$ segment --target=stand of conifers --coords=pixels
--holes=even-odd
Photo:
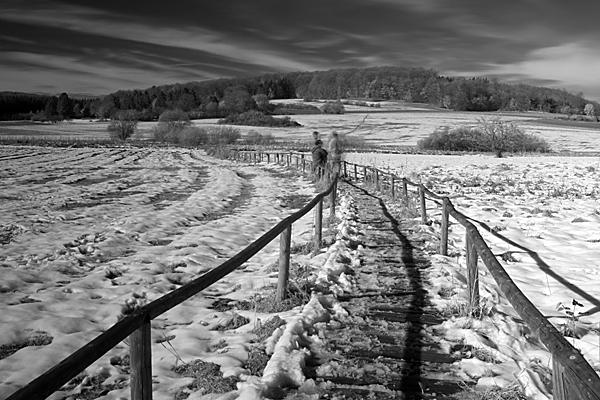
[[[286,297],[290,260],[292,224],[314,209],[314,249],[321,248],[322,241],[323,201],[328,198],[330,207],[329,216],[334,217],[338,179],[338,175],[331,177],[329,186],[300,210],[284,219],[254,242],[230,259],[194,280],[144,306],[139,308],[55,366],[10,396],[7,400],[26,400],[45,399],[125,339],[129,338],[130,348],[130,384],[132,400],[152,400],[151,321],[224,277],[242,265],[278,236],[280,241],[278,285],[276,295],[277,301],[283,301]],[[361,181],[395,200],[403,201],[408,206],[412,204],[411,198],[417,196],[423,225],[428,222],[427,200],[442,207],[442,216],[439,249],[440,254],[447,256],[449,216],[453,217],[465,230],[469,302],[470,309],[473,313],[479,306],[478,264],[479,257],[512,305],[531,330],[553,355],[553,400],[600,400],[600,378],[583,357],[520,291],[493,254],[477,229],[465,215],[456,210],[448,197],[439,196],[429,190],[421,183],[416,183],[375,168],[342,161],[340,174],[344,179]],[[304,158],[304,154],[275,152],[233,151],[231,157],[237,161],[278,163],[310,175],[314,174],[311,161]],[[411,186],[418,190],[408,190]]]

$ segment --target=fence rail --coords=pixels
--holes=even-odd
[[[286,218],[235,256],[198,278],[139,309],[119,322],[39,377],[10,396],[7,400],[27,400],[44,399],[62,386],[126,338],[130,339],[131,374],[130,383],[132,400],[148,400],[152,398],[151,387],[151,320],[155,318],[211,285],[236,269],[280,235],[280,250],[277,301],[285,299],[289,271],[290,241],[292,224],[315,208],[315,226],[314,239],[316,247],[321,245],[323,199],[330,195],[330,215],[334,215],[337,189],[337,174],[327,190],[319,194],[299,211]],[[442,207],[442,215],[439,250],[440,254],[447,255],[449,218],[450,216],[465,228],[469,303],[472,310],[479,305],[479,283],[478,260],[481,259],[506,297],[531,330],[536,334],[553,356],[553,400],[600,400],[600,378],[578,350],[572,346],[527,298],[512,280],[493,254],[475,226],[470,222],[468,217],[456,210],[450,199],[432,192],[423,185],[375,168],[342,161],[341,174],[348,179],[370,183],[378,190],[390,195],[392,199],[398,198],[397,183],[401,183],[400,200],[410,206],[412,194],[408,186],[415,188],[421,215],[421,223],[427,223],[427,200],[433,200]],[[232,156],[235,160],[249,162],[274,162],[298,169],[305,173],[314,173],[312,161],[305,158],[303,153],[275,152],[235,151]]]

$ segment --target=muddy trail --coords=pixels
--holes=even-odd
[[[337,297],[350,316],[329,322],[319,336],[323,339],[322,348],[312,353],[320,356],[310,361],[306,375],[327,391],[318,398],[332,399],[450,399],[465,389],[466,383],[454,373],[458,368],[452,365],[461,358],[461,346],[443,349],[437,344],[444,335],[440,324],[445,317],[429,303],[429,292],[435,290],[427,279],[430,263],[422,250],[423,246],[433,246],[435,242],[424,240],[416,228],[417,222],[405,216],[392,214],[381,199],[356,186],[344,184],[339,188],[354,198],[357,212],[357,221],[362,242],[355,245],[363,247],[360,267],[348,272],[354,276],[355,290]]]

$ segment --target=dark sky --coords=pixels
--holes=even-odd
[[[0,0],[0,89],[28,92],[106,94],[120,89],[147,88],[153,85],[275,72],[324,70],[335,68],[393,65],[432,68],[446,76],[476,76],[497,77],[506,83],[520,82],[581,92],[589,99],[600,100],[600,0],[297,0],[168,0],[159,2],[123,0]]]

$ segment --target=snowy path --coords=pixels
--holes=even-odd
[[[384,203],[361,188],[341,184],[341,190],[354,199],[356,210],[356,230],[362,234],[360,240],[350,246],[360,249],[360,266],[346,269],[346,274],[351,276],[354,290],[336,296],[348,314],[336,314],[331,321],[316,327],[318,337],[323,340],[314,344],[310,351],[319,356],[309,361],[306,375],[328,391],[321,398],[350,399],[376,398],[381,399],[398,399],[449,398],[452,393],[460,392],[468,383],[455,364],[464,356],[461,344],[441,341],[443,316],[430,302],[430,291],[436,290],[428,280],[430,264],[422,248],[433,244],[419,232],[415,222],[401,215],[392,216]]]

